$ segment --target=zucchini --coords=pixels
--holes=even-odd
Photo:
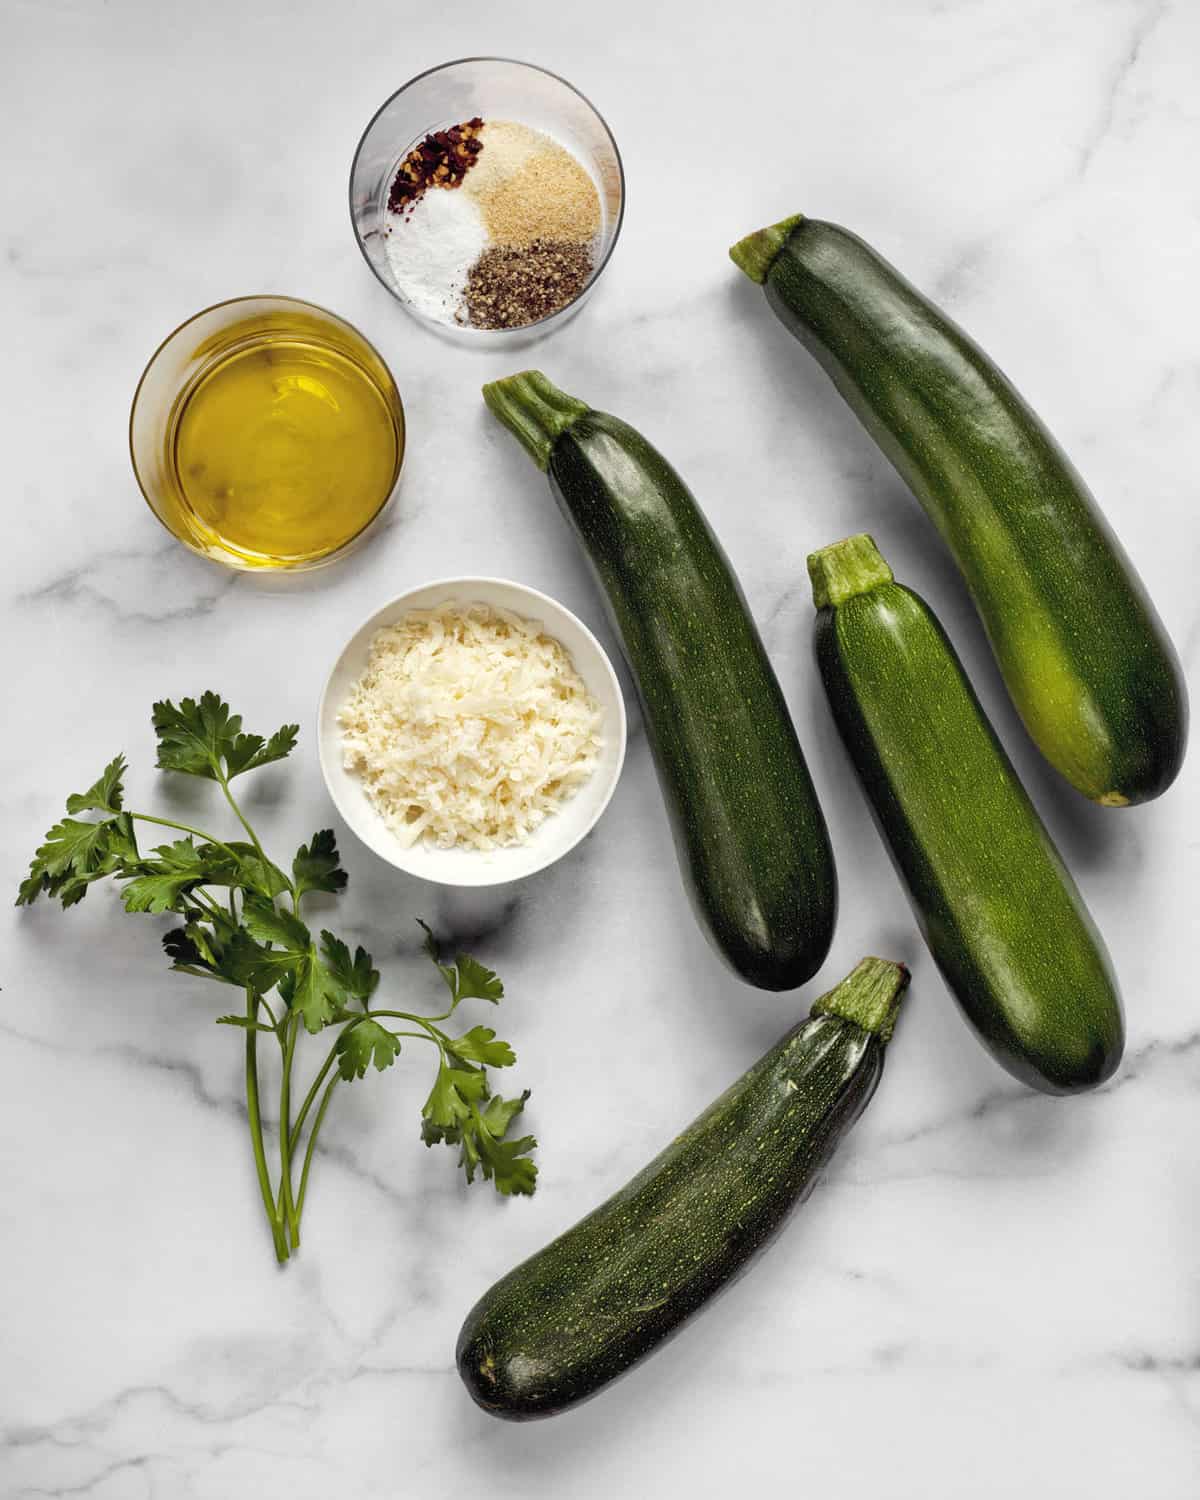
[[[540,372],[530,371],[484,386],[484,399],[497,418],[513,432],[547,476],[560,508],[586,551],[634,680],[680,863],[697,915],[717,951],[744,980],[771,991],[797,987],[819,970],[831,944],[836,911],[836,879],[828,833],[786,703],[731,567],[688,488],[667,461],[634,428],[559,391]]]
[[[1135,571],[1076,470],[1007,378],[969,337],[861,239],[839,226],[797,216],[742,240],[730,254],[751,278],[763,284],[772,309],[816,359],[925,508],[952,553],[976,605],[1009,692],[1041,754],[1076,788],[1102,805],[1122,806],[1155,798],[1175,780],[1185,752],[1188,717],[1186,687],[1175,651]]]
[[[1099,1084],[1115,1072],[1124,1042],[1118,988],[1105,947],[1066,868],[975,696],[958,658],[935,616],[917,595],[898,584],[869,536],[858,535],[812,555],[808,562],[817,614],[815,655],[833,715],[924,936],[944,979],[985,1046],[1014,1076],[1047,1093],[1071,1093]]]
[[[909,972],[900,964],[868,957],[834,989],[813,1004],[808,1020],[792,1029],[636,1177],[587,1217],[495,1284],[468,1314],[457,1343],[457,1368],[475,1402],[498,1417],[521,1420],[556,1414],[588,1398],[647,1356],[739,1274],[780,1229],[793,1208],[810,1194],[824,1166],[874,1093]]]

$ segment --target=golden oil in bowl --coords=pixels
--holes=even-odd
[[[403,458],[404,418],[398,391],[383,361],[355,329],[324,310],[288,299],[253,298],[225,304],[201,314],[173,334],[153,358],[135,398],[131,434],[135,470],[151,507],[172,533],[194,549],[236,567],[303,569],[328,560],[365,535],[395,490]]]

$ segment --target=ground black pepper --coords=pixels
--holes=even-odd
[[[537,239],[525,246],[488,248],[469,271],[465,291],[466,314],[470,325],[483,329],[519,328],[545,318],[573,301],[583,289],[593,269],[592,255],[587,244]]]

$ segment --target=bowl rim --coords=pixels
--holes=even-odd
[[[363,617],[346,638],[329,668],[316,708],[316,738],[319,764],[326,790],[344,824],[370,852],[408,877],[452,888],[466,889],[511,884],[543,871],[565,857],[592,832],[607,809],[619,783],[626,756],[628,719],[622,688],[610,656],[589,626],[563,603],[533,586],[494,575],[452,575],[421,582],[382,603]],[[368,843],[336,789],[327,755],[323,727],[334,679],[353,641],[380,616],[396,609],[414,596],[433,590],[464,593],[463,604],[473,603],[466,591],[481,584],[510,590],[533,603],[540,604],[570,621],[593,647],[609,683],[616,706],[616,752],[609,779],[589,819],[572,841],[516,874],[499,871],[491,875],[481,868],[483,878],[465,881],[432,871],[415,871],[403,859],[408,852],[397,843],[395,858]],[[542,618],[546,633],[554,635],[554,619]],[[538,617],[531,610],[526,617]],[[413,604],[412,609],[429,607]]]
[[[528,337],[537,329],[575,308],[599,280],[617,245],[625,217],[627,184],[623,161],[617,141],[607,120],[591,99],[567,79],[551,69],[520,59],[497,54],[473,54],[435,65],[416,74],[389,95],[374,112],[361,133],[353,154],[347,186],[347,201],[355,243],[372,274],[393,300],[399,303],[421,325],[435,331],[443,325],[419,312],[410,302],[384,279],[366,251],[355,217],[353,191],[355,172],[366,138],[383,112],[405,91],[434,74],[467,64],[485,62],[502,63],[540,73],[554,80],[576,95],[594,114],[611,144],[617,166],[619,190],[619,205],[615,225],[604,253],[585,285],[570,302],[534,322],[511,329],[475,329],[466,324],[452,331],[486,341],[488,337],[514,335]]]

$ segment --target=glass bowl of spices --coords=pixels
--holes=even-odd
[[[380,282],[423,324],[459,341],[491,345],[523,342],[551,331],[579,309],[610,257],[619,235],[624,205],[624,175],[619,151],[606,123],[589,101],[565,80],[537,66],[503,58],[481,57],[454,61],[419,75],[390,97],[371,120],[355,153],[349,187],[351,219],[361,252]]]

